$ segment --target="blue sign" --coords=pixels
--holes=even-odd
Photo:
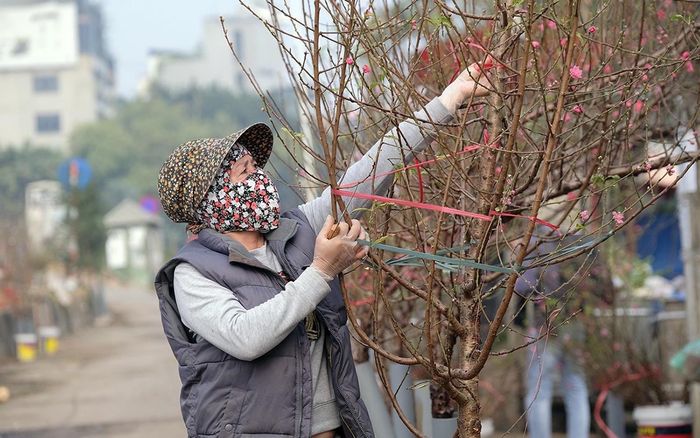
[[[159,209],[159,203],[158,199],[153,196],[149,195],[144,195],[146,196],[141,197],[139,203],[143,209],[153,214],[158,213]]]
[[[58,169],[58,177],[60,182],[68,189],[84,189],[88,184],[91,178],[92,172],[90,165],[86,159],[79,157],[73,157],[63,162]]]

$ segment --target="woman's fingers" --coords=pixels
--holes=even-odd
[[[319,234],[325,236],[329,239],[333,237],[333,236],[329,235],[332,234],[333,230],[334,220],[332,216],[328,215],[321,229]]]
[[[489,55],[483,63],[475,63],[469,66],[461,76],[461,79],[465,80],[467,84],[467,95],[472,93],[477,97],[486,95],[489,93],[488,86],[488,81],[481,72],[488,70],[493,67],[493,60]]]
[[[358,245],[358,248],[356,254],[356,258],[357,260],[361,260],[365,258],[368,255],[369,251],[369,246],[363,245]]]
[[[336,225],[338,229],[338,236],[341,237],[346,237],[348,233],[350,227],[349,226],[346,222],[342,221],[341,221]]]
[[[334,223],[333,218],[329,215],[321,231],[329,239],[343,239],[352,245],[346,249],[352,252],[354,260],[360,260],[365,258],[369,252],[369,246],[359,244],[357,239],[368,240],[368,234],[357,219],[353,219],[349,225],[347,222],[342,221],[338,223]]]
[[[347,234],[347,237],[352,240],[357,240],[362,232],[362,228],[358,219],[352,219],[352,224]]]
[[[359,235],[358,240],[362,240],[367,241],[368,239],[368,235],[364,228],[361,228],[360,237]],[[357,253],[365,249],[368,249],[368,245],[360,244],[358,242],[358,246],[355,249]]]

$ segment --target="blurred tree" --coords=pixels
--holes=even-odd
[[[95,183],[91,183],[84,190],[72,190],[67,193],[66,203],[71,206],[75,214],[69,216],[67,225],[71,235],[74,236],[78,251],[70,261],[73,266],[83,269],[98,271],[103,267],[106,235],[103,218],[106,213],[102,200],[99,189]],[[68,257],[72,256],[69,251]]]
[[[22,219],[24,208],[24,193],[26,185],[31,182],[44,179],[55,179],[57,175],[57,167],[64,157],[57,151],[25,145],[21,148],[10,148],[0,151],[0,206],[0,217],[3,221],[12,222]]]

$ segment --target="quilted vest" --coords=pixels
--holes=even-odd
[[[204,229],[196,240],[189,242],[158,272],[155,281],[164,332],[178,363],[182,386],[180,400],[182,413],[189,437],[208,438],[212,437],[309,438],[311,427],[312,391],[309,345],[302,320],[281,344],[254,361],[243,361],[231,356],[204,340],[193,342],[180,318],[174,297],[173,280],[175,267],[182,262],[190,263],[203,275],[229,289],[246,309],[250,309],[268,300],[284,289],[284,280],[275,272],[267,268],[250,255],[240,243],[212,230]],[[341,419],[344,437],[374,437],[366,407],[360,398],[359,386],[351,353],[347,317],[337,277],[331,284],[331,292],[316,308],[315,313],[327,331],[325,347],[331,379]],[[312,262],[316,235],[302,211],[295,209],[282,215],[280,228],[263,235],[288,276],[294,281]]]

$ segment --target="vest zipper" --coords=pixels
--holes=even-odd
[[[245,260],[234,260],[233,263],[239,263],[267,271],[275,276],[276,278],[280,280],[280,285],[284,288],[285,284],[290,281],[294,281],[296,278],[293,279],[289,278],[285,278],[277,272],[265,266],[261,263],[259,264],[249,263]],[[288,272],[298,278],[295,271],[291,270],[284,257],[281,257],[273,251],[283,269],[286,274]],[[298,423],[295,418],[295,432],[299,437],[301,434],[302,422],[300,413]],[[302,386],[302,390],[296,401],[299,406],[301,411],[303,411],[303,384]],[[302,362],[301,366],[303,370],[304,365]]]
[[[326,349],[328,366],[329,372],[332,370],[331,351],[326,342],[325,349]],[[353,438],[357,438],[353,431],[349,424],[347,423],[343,417],[343,415],[339,415],[341,421],[346,427],[348,431],[349,431]],[[359,422],[355,414],[348,404],[348,410],[354,418],[359,427]],[[342,394],[342,389],[338,386],[338,391],[343,397],[347,403],[347,399],[344,394]],[[327,329],[328,325],[326,323],[326,331],[330,334],[330,330]],[[337,341],[338,343],[338,339],[334,335],[330,335]],[[335,379],[337,383],[337,378]]]
[[[284,278],[277,272],[261,264],[248,263],[248,262],[241,260],[234,260],[231,262],[242,264],[259,269],[266,271],[272,274],[278,279],[280,280],[282,284],[280,285],[284,286],[289,280]]]

